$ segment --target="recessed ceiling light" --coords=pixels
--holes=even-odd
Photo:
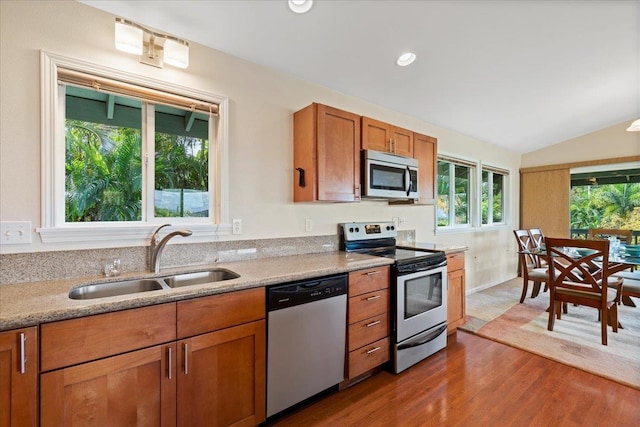
[[[301,14],[304,13],[308,12],[311,8],[313,3],[313,0],[290,0],[288,1],[289,7],[293,12]]]
[[[415,54],[411,52],[407,52],[399,56],[396,62],[398,66],[405,66],[409,65],[414,62],[416,58]]]

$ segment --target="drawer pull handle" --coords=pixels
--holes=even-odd
[[[369,354],[371,354],[381,349],[381,347],[379,346],[377,347],[376,347],[367,351],[366,353]]]
[[[184,374],[187,375],[188,373],[188,344],[184,343],[183,347],[184,361]]]
[[[167,355],[167,359],[168,375],[168,379],[171,380],[172,378],[172,351],[171,347],[168,347],[167,350],[168,350]]]
[[[26,360],[27,362],[26,354],[26,350],[25,348],[27,339],[25,333],[20,333],[19,339],[20,343],[20,373],[25,375],[26,371]]]
[[[364,274],[368,276],[377,275],[381,273],[382,272],[378,270],[374,270],[376,271],[371,271]]]
[[[371,327],[379,324],[382,322],[379,320],[377,320],[368,324],[366,324],[366,327]]]
[[[381,298],[381,295],[373,295],[375,296],[367,297],[366,300],[367,301],[375,300]]]

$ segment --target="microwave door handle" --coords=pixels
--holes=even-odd
[[[406,195],[408,198],[410,193],[411,187],[411,180],[410,169],[407,165],[404,176],[404,183]]]

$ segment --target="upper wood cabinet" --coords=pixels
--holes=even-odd
[[[294,202],[321,201],[338,201],[347,202],[360,200],[360,117],[361,116],[320,104],[314,103],[294,114]]]
[[[410,157],[414,157],[414,134],[412,131],[395,126],[390,124],[366,117],[362,117],[362,149],[369,149],[378,151],[387,152]]]
[[[419,172],[418,181],[419,197],[418,204],[435,204],[437,197],[437,139],[426,135],[415,133],[413,134],[414,146],[414,156],[419,162]]]
[[[0,333],[0,427],[21,426],[37,426],[37,380],[38,368],[37,363],[38,359],[37,352],[37,327],[31,327],[22,329],[3,332]]]

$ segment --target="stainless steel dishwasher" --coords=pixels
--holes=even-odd
[[[267,417],[274,415],[304,400],[336,385],[344,379],[347,294],[348,278],[345,274],[296,282],[267,288],[267,308],[268,334],[267,357]]]

